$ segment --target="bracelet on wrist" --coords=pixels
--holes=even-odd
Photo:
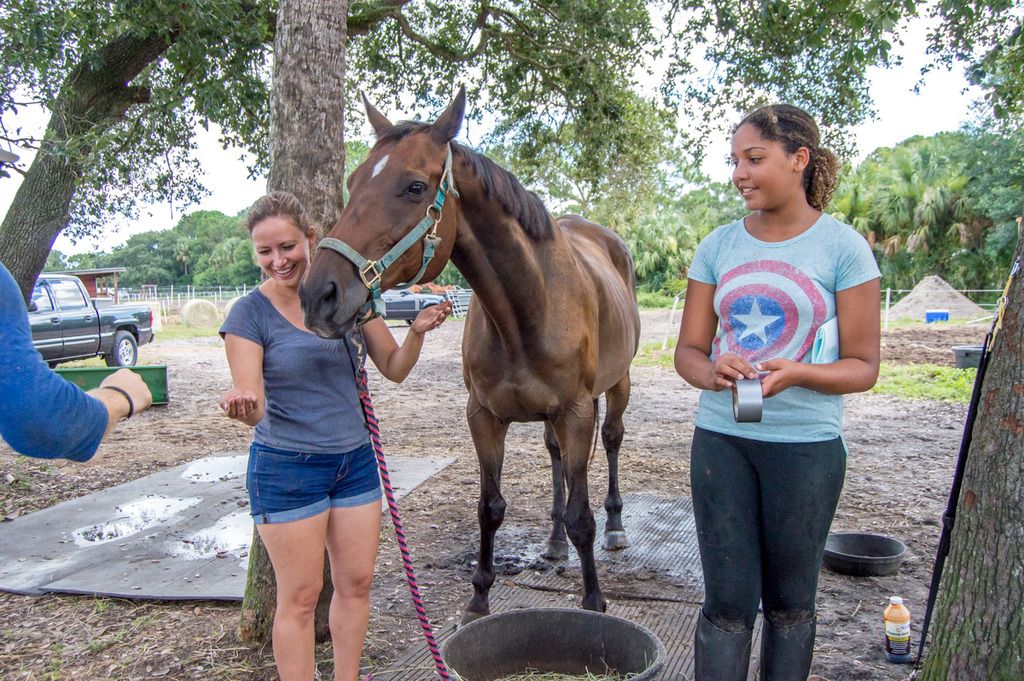
[[[119,387],[107,385],[99,387],[117,392],[124,396],[128,403],[128,412],[125,418],[127,419],[132,417],[134,413],[134,403],[131,397],[127,391]]]

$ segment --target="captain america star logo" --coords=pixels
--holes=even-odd
[[[816,330],[826,318],[826,303],[817,286],[800,270],[784,262],[771,260],[761,260],[744,264],[727,272],[718,283],[715,296],[716,307],[723,332],[716,337],[713,350],[713,358],[728,351],[741,356],[751,362],[779,358],[801,361],[813,343]]]

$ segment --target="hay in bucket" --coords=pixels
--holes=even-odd
[[[615,673],[601,674],[590,672],[581,675],[577,675],[549,672],[543,672],[531,669],[521,673],[504,676],[496,681],[628,681],[636,676],[635,673],[620,675]]]

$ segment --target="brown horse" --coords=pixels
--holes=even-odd
[[[632,258],[623,241],[610,230],[574,215],[554,220],[534,193],[526,191],[515,177],[478,153],[452,141],[463,123],[465,93],[461,90],[451,105],[433,124],[405,123],[394,125],[363,99],[378,140],[365,161],[349,176],[350,201],[329,236],[334,248],[319,248],[300,292],[307,327],[326,337],[338,337],[351,329],[368,309],[368,289],[385,289],[411,280],[437,277],[450,257],[474,290],[463,334],[463,373],[469,395],[466,414],[479,461],[481,485],[478,513],[481,534],[478,564],[473,578],[474,594],[466,609],[466,620],[489,614],[488,594],[494,580],[493,561],[494,537],[507,509],[500,488],[505,438],[510,422],[544,421],[554,488],[551,531],[545,556],[556,560],[567,558],[566,531],[580,557],[584,587],[582,607],[603,612],[606,604],[599,589],[594,560],[595,520],[588,501],[587,466],[597,420],[597,398],[606,394],[606,416],[600,431],[609,466],[605,546],[614,550],[628,545],[621,521],[622,503],[618,488],[618,454],[624,431],[622,419],[630,394],[629,366],[638,346],[640,326]],[[408,238],[424,225],[424,213],[437,251],[427,264],[424,242]],[[406,238],[407,251],[392,249]]]

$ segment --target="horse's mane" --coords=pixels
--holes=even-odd
[[[486,196],[498,201],[507,214],[515,218],[529,237],[535,240],[543,240],[551,237],[553,233],[553,221],[552,217],[537,194],[524,188],[516,177],[485,156],[461,144],[452,142],[453,154],[466,160],[480,183]],[[379,135],[378,142],[397,141],[410,134],[423,131],[429,128],[429,124],[413,121],[404,121],[394,125]]]

